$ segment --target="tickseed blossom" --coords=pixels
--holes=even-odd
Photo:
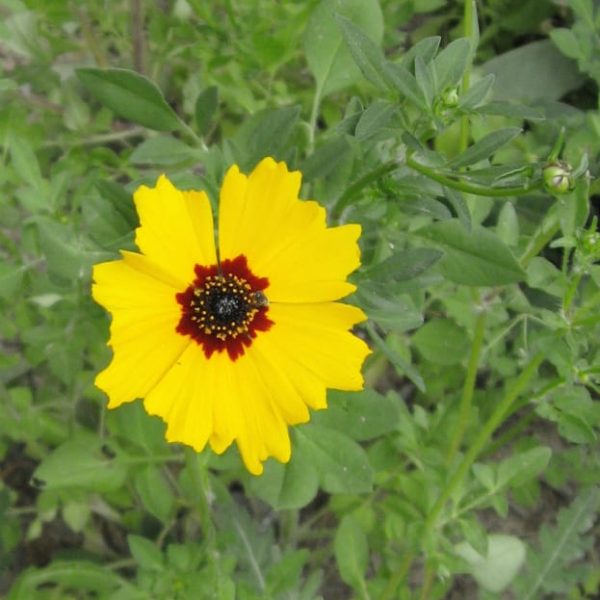
[[[325,211],[317,202],[298,199],[301,172],[288,171],[286,164],[265,157],[247,177],[234,165],[227,172],[220,192],[217,245],[210,202],[205,192],[179,190],[162,174],[153,188],[141,186],[133,196],[140,221],[135,240],[141,253],[123,251],[121,259],[94,266],[93,298],[112,313],[109,345],[113,351],[112,362],[96,377],[96,385],[108,395],[110,409],[141,397],[148,414],[160,416],[167,424],[167,441],[185,443],[200,452],[208,442],[214,451],[222,454],[235,440],[247,469],[255,475],[263,472],[262,462],[270,456],[287,463],[291,452],[288,425],[306,422],[310,418],[308,409],[326,409],[326,389],[359,390],[363,385],[361,366],[370,349],[349,329],[366,318],[362,310],[336,301],[355,290],[345,278],[360,265],[358,224],[327,227]]]

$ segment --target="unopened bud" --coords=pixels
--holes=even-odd
[[[545,188],[552,194],[565,194],[574,189],[575,183],[572,173],[572,167],[567,163],[563,161],[555,161],[545,166],[543,170],[543,176]]]
[[[454,108],[458,105],[459,101],[459,94],[457,88],[452,88],[445,92],[442,98],[443,105],[447,108]]]

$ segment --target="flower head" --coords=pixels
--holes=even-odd
[[[288,426],[309,421],[309,409],[326,409],[326,389],[358,390],[362,388],[361,364],[369,351],[367,345],[348,330],[366,317],[359,308],[335,301],[355,290],[345,278],[359,266],[359,225],[327,227],[324,209],[315,202],[299,200],[301,173],[288,171],[286,164],[266,157],[247,177],[234,165],[226,173],[220,194],[218,221],[218,252],[210,202],[205,192],[179,190],[163,175],[154,188],[142,186],[133,195],[141,226],[136,231],[136,243],[141,253],[122,252],[122,259],[94,266],[93,298],[113,314],[109,342],[113,352],[112,362],[96,377],[96,385],[108,394],[110,409],[141,397],[148,413],[160,416],[167,424],[166,440],[187,444],[199,451],[208,443],[219,454],[236,441],[248,471],[260,475],[263,461],[272,456],[287,463],[291,453]]]

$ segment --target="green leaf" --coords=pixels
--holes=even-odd
[[[494,593],[498,593],[505,589],[515,577],[525,561],[526,551],[524,543],[516,537],[502,534],[491,534],[488,539],[488,552],[484,557],[476,551],[470,544],[463,542],[456,546],[456,552],[470,564],[470,573],[483,588]]]
[[[295,430],[296,442],[318,471],[322,488],[327,492],[333,494],[339,494],[350,493],[354,494],[367,493],[372,489],[373,473],[364,450],[349,437],[337,431],[313,424],[308,424]]]
[[[374,291],[369,289],[365,280],[365,284],[359,285],[358,296],[360,299],[359,305],[367,313],[369,319],[374,321],[383,328],[390,331],[401,332],[417,328],[422,324],[423,319],[422,313],[416,309],[414,303],[407,295],[399,296],[395,292],[390,294],[390,298],[383,297],[378,286]]]
[[[133,480],[136,491],[139,495],[145,508],[153,515],[162,522],[166,522],[172,514],[175,503],[175,499],[170,486],[158,467],[153,465],[147,465],[139,468],[135,471]]]
[[[365,585],[364,581],[364,577],[368,564],[368,544],[366,536],[361,527],[359,522],[351,515],[346,515],[343,518],[336,532],[334,543],[334,548],[336,560],[342,580],[356,589],[364,589]]]
[[[397,428],[399,416],[398,399],[392,396],[384,396],[373,390],[365,390],[360,392],[352,392],[330,391],[328,400],[329,408],[325,411],[318,411],[313,416],[313,423],[343,432],[358,441],[364,441],[376,438]]]
[[[495,75],[489,74],[476,82],[459,98],[459,108],[463,110],[473,109],[483,102],[495,82]]]
[[[587,444],[595,442],[598,438],[594,430],[585,419],[575,414],[563,413],[558,420],[558,430],[560,435],[565,439],[573,443],[580,444]]]
[[[326,177],[335,170],[340,163],[344,161],[347,155],[351,152],[351,148],[345,136],[341,135],[333,138],[318,147],[313,154],[308,157],[302,164],[301,169],[303,176],[303,181],[307,182]]]
[[[383,353],[394,367],[400,376],[406,376],[413,382],[420,391],[425,392],[425,383],[417,368],[402,356],[399,352],[392,348],[388,342],[383,340],[375,339],[374,341],[377,346]]]
[[[446,319],[434,319],[429,321],[418,330],[412,338],[413,343],[424,358],[433,363],[443,365],[457,365],[467,356],[470,345],[470,341],[466,332],[453,321]]]
[[[32,221],[38,230],[39,242],[42,253],[46,260],[48,270],[51,274],[64,279],[87,279],[91,275],[91,265],[106,257],[105,253],[91,251],[84,247],[82,238],[76,235],[72,227],[67,224],[61,223],[47,217],[35,217]]]
[[[550,447],[540,446],[514,455],[502,461],[498,467],[497,480],[498,487],[503,487],[510,483],[513,486],[519,486],[529,481],[537,476],[544,471],[548,464],[552,454]]]
[[[107,180],[102,179],[94,182],[94,184],[104,199],[109,201],[111,208],[117,211],[125,220],[128,224],[130,229],[139,226],[139,222],[133,201],[132,195],[117,183]]]
[[[342,31],[344,38],[357,65],[364,76],[368,80],[381,90],[387,90],[390,86],[390,73],[387,62],[380,47],[373,41],[358,27],[348,19],[338,15],[337,19]]]
[[[498,101],[487,103],[477,108],[477,113],[484,115],[494,115],[501,116],[523,120],[545,120],[544,111],[541,109],[513,102],[506,102]]]
[[[41,195],[39,208],[49,208],[44,201],[45,199],[43,194],[44,186],[44,182],[37,157],[29,140],[21,135],[12,132],[8,137],[8,147],[10,151],[11,161],[12,166],[22,182],[33,188]]]
[[[383,131],[387,137],[391,137],[387,126],[397,113],[397,105],[386,101],[376,100],[363,112],[357,124],[355,131],[356,137],[361,140],[366,140],[374,137]]]
[[[383,17],[377,0],[322,0],[314,10],[307,25],[303,39],[306,58],[310,69],[314,76],[317,84],[318,95],[323,96],[353,84],[359,79],[360,73],[347,46],[344,42],[335,15],[343,15],[379,45],[383,36]]]
[[[415,77],[401,64],[389,64],[388,69],[389,74],[394,87],[397,91],[416,106],[425,110],[427,110],[428,107]]]
[[[160,135],[148,139],[144,141],[134,150],[129,159],[132,164],[139,165],[148,165],[171,166],[189,162],[199,162],[204,154],[201,150],[189,146],[183,142],[171,136],[164,135]]]
[[[197,128],[201,135],[205,135],[208,131],[211,125],[211,122],[218,107],[218,88],[215,86],[210,86],[202,91],[197,98],[195,105],[195,117]]]
[[[99,194],[91,194],[82,207],[83,219],[90,237],[102,247],[114,251],[127,248],[132,245],[132,228],[130,224],[123,216],[120,212],[114,209],[111,202]]]
[[[468,64],[471,51],[471,42],[466,38],[460,38],[452,42],[436,56],[433,63],[436,75],[438,93],[444,91],[446,88],[457,85],[462,77]]]
[[[124,69],[107,69],[83,68],[76,71],[78,77],[93,96],[119,116],[132,122],[138,123],[150,129],[161,131],[170,131],[180,128],[181,123],[177,115],[167,103],[158,87],[150,80],[136,72]]]
[[[432,61],[438,50],[441,40],[441,36],[430,36],[419,41],[408,49],[402,56],[401,63],[405,68],[409,70],[413,68],[414,62],[417,56],[421,57],[426,64]]]
[[[120,406],[118,411],[109,411],[107,418],[107,424],[111,433],[120,437],[119,441],[123,443],[128,452],[144,455],[162,455],[167,454],[172,446],[165,441],[165,424],[160,418],[147,414],[140,399]]]
[[[476,163],[482,160],[491,158],[494,152],[509,142],[521,133],[521,129],[512,127],[503,129],[496,130],[488,134],[473,144],[464,152],[457,157],[449,161],[446,166],[449,168],[456,169]]]
[[[252,116],[238,131],[232,142],[235,156],[239,164],[246,169],[252,169],[264,156],[271,156],[275,158],[284,158],[282,154],[295,127],[300,114],[300,106],[292,106],[275,109],[266,109]]]
[[[280,598],[293,590],[297,589],[302,573],[303,569],[309,559],[311,553],[305,548],[288,552],[277,562],[272,566],[267,574],[266,581],[266,588],[271,597],[276,598]]]
[[[427,107],[431,107],[435,93],[434,76],[430,65],[426,64],[420,56],[417,56],[415,60],[415,77]]]
[[[443,253],[437,250],[426,248],[416,248],[397,252],[386,259],[368,270],[368,280],[371,285],[379,285],[388,286],[392,283],[399,282],[408,281],[420,275],[428,270],[443,257]]]
[[[6,262],[0,262],[0,298],[6,299],[11,298],[20,287],[24,273],[24,267],[17,265],[13,265]]]
[[[498,216],[498,221],[496,231],[502,241],[509,246],[515,246],[518,244],[519,236],[519,221],[517,212],[512,202],[507,201],[503,205]]]
[[[525,279],[526,275],[506,245],[492,232],[479,225],[473,225],[471,231],[467,232],[457,220],[452,219],[434,224],[418,231],[419,235],[441,246],[446,254],[439,264],[440,271],[448,279],[456,283],[473,286],[496,286],[519,282]]]
[[[555,28],[550,33],[550,37],[561,52],[566,56],[573,59],[578,59],[582,58],[582,54],[578,39],[572,30],[565,28]]]
[[[263,475],[259,478],[253,477],[248,479],[251,491],[264,500],[276,510],[294,510],[302,508],[314,499],[318,490],[319,478],[314,466],[301,448],[294,448],[290,462],[285,465],[272,460],[265,462]]]
[[[30,600],[34,598],[41,598],[47,595],[48,588],[53,589],[52,593],[55,597],[59,597],[55,592],[62,590],[66,592],[60,596],[67,598],[70,594],[66,590],[88,591],[93,595],[104,597],[112,597],[112,591],[126,584],[118,575],[103,566],[81,560],[57,560],[39,569],[28,569],[22,572],[6,597],[6,600]]]
[[[88,502],[72,501],[67,501],[63,507],[62,512],[62,516],[65,522],[70,528],[73,531],[77,533],[82,532],[87,523],[88,523],[91,512],[91,508]]]
[[[482,556],[487,556],[489,549],[489,542],[488,533],[484,527],[474,518],[467,520],[462,518],[459,522],[460,530],[466,541],[476,552]]]
[[[538,547],[529,553],[526,570],[515,587],[519,600],[534,600],[546,596],[545,591],[564,591],[565,593],[573,587],[564,588],[565,574],[572,563],[579,561],[586,551],[593,543],[593,536],[583,537],[590,530],[597,516],[599,491],[596,486],[581,491],[568,508],[562,509],[559,513],[556,526],[544,525],[541,532]]]
[[[551,101],[558,100],[568,92],[578,88],[584,79],[578,71],[576,63],[571,59],[565,57],[558,51],[550,40],[544,40],[530,43],[509,51],[490,60],[481,67],[484,74],[495,74],[497,83],[494,87],[494,99],[499,100],[507,100],[528,103],[537,100]]]
[[[160,571],[164,570],[164,562],[162,553],[156,544],[145,538],[134,534],[127,535],[128,544],[133,557],[142,569],[153,571]]]
[[[57,490],[79,488],[89,491],[105,492],[119,489],[123,484],[127,475],[127,470],[124,464],[111,450],[106,448],[98,437],[88,433],[80,432],[65,442],[45,457],[35,471],[34,477],[43,483],[45,490]]]

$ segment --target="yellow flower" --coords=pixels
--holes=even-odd
[[[215,452],[222,453],[236,440],[248,471],[260,475],[263,461],[272,456],[287,463],[291,453],[288,426],[309,421],[309,409],[326,409],[326,389],[359,390],[363,385],[361,366],[370,349],[348,330],[366,317],[360,309],[336,301],[356,289],[345,278],[360,265],[358,224],[327,228],[324,209],[315,202],[298,200],[302,174],[288,171],[285,164],[266,157],[247,177],[234,165],[226,173],[220,194],[217,253],[211,205],[205,192],[177,190],[163,174],[153,189],[142,185],[133,196],[141,224],[135,234],[140,253],[122,252],[122,259],[94,266],[93,298],[113,314],[109,344],[113,350],[112,363],[96,377],[96,385],[109,396],[109,409],[141,397],[148,414],[160,416],[167,424],[166,440],[186,444],[201,452],[208,441]]]

